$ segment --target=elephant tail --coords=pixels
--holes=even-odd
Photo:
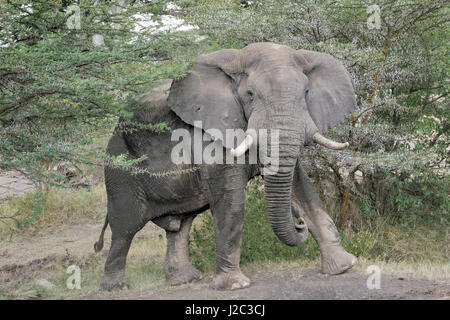
[[[102,250],[104,241],[103,242],[104,234],[104,233],[108,225],[108,215],[106,215],[105,221],[103,227],[98,241],[94,244],[94,248],[95,252],[98,252]]]

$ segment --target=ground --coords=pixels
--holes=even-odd
[[[33,184],[27,179],[23,175],[16,171],[6,172],[0,173],[0,198],[6,197],[12,195],[23,194],[34,189]]]
[[[208,288],[213,274],[208,272],[200,282],[173,287],[166,284],[162,267],[165,251],[165,237],[162,230],[150,223],[137,235],[133,243],[128,260],[127,278],[132,286],[130,290],[107,292],[99,291],[99,282],[109,245],[110,232],[105,235],[105,247],[101,253],[94,253],[93,247],[103,224],[86,221],[75,225],[58,227],[39,233],[28,233],[14,236],[10,241],[5,240],[0,243],[0,298],[29,299],[216,299],[381,299],[450,299],[450,286],[448,266],[433,271],[433,266],[425,273],[387,264],[381,266],[381,288],[369,290],[366,284],[367,279],[366,268],[372,262],[362,261],[352,270],[337,276],[328,276],[319,272],[319,261],[307,264],[301,262],[256,264],[244,265],[243,270],[253,282],[250,288],[234,291],[218,291]],[[69,290],[66,285],[67,267],[74,264],[81,268],[81,290]],[[36,283],[42,279],[49,280],[51,288],[44,288]]]

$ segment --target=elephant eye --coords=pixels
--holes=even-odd
[[[252,91],[250,90],[248,90],[247,93],[249,97],[250,101],[253,101],[254,95]]]

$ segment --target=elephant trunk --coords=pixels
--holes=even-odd
[[[295,165],[302,145],[304,141],[304,134],[300,134],[302,130],[292,130],[293,126],[287,130],[279,130],[278,157],[278,161],[277,170],[268,174],[264,174],[265,196],[268,215],[271,226],[277,237],[285,244],[291,246],[297,246],[305,242],[308,236],[308,229],[302,218],[295,222],[293,220],[291,204],[292,187]],[[273,149],[274,145],[273,141],[268,146],[268,150],[271,150],[271,155],[273,155]],[[266,165],[263,169],[267,169]]]
[[[278,174],[266,176],[264,177],[266,205],[270,223],[273,230],[277,237],[285,244],[291,246],[298,246],[306,241],[308,234],[308,228],[301,218],[296,222],[293,221],[291,204],[291,193],[294,167],[284,172],[279,172]]]

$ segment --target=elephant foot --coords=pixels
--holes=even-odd
[[[169,267],[165,269],[166,278],[169,285],[174,286],[192,282],[201,280],[203,276],[202,277],[202,273],[190,264],[189,264],[179,268],[173,268]]]
[[[342,273],[351,268],[356,264],[357,258],[353,254],[349,253],[340,245],[331,245],[327,246],[321,247],[322,259],[322,272],[326,274],[335,275]]]
[[[249,278],[242,274],[240,270],[228,273],[220,273],[215,276],[211,285],[212,288],[218,290],[231,290],[242,289],[250,286],[250,282]]]
[[[105,290],[110,291],[114,289],[128,289],[131,287],[130,286],[125,280],[123,272],[118,273],[106,274],[105,274],[102,279],[100,283],[100,285],[101,289]]]

